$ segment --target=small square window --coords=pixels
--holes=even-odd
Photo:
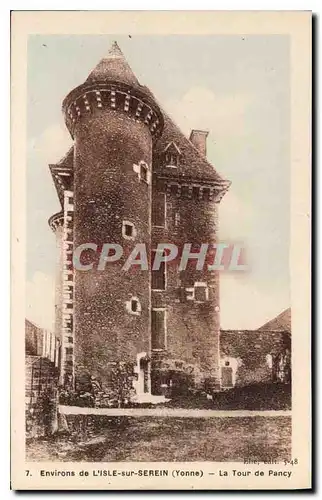
[[[123,221],[122,228],[122,236],[126,239],[134,239],[136,236],[136,230],[134,224],[129,221]]]
[[[229,367],[228,366],[230,365],[229,361],[225,361],[225,366]]]
[[[206,284],[202,283],[195,283],[194,288],[194,297],[196,302],[206,302],[208,299],[209,292],[208,287]]]
[[[208,301],[209,295],[209,290],[207,284],[202,282],[196,282],[193,287],[189,287],[185,289],[185,292],[186,300],[189,300],[194,301],[199,303]]]
[[[190,287],[185,289],[186,295],[186,300],[194,300],[195,296],[194,295],[194,288],[192,287]]]

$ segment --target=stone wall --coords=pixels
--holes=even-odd
[[[166,285],[165,290],[152,290],[152,308],[166,308],[166,339],[164,352],[151,353],[156,362],[154,366],[160,366],[159,360],[172,360],[194,365],[198,374],[202,373],[202,377],[213,377],[219,383],[219,284],[218,271],[208,271],[206,260],[202,270],[196,270],[196,260],[191,260],[183,271],[178,269],[184,244],[191,243],[193,252],[199,252],[201,243],[211,244],[216,242],[217,219],[217,204],[213,201],[201,198],[202,192],[200,188],[193,190],[177,190],[167,189],[166,183],[158,182],[154,183],[152,201],[157,193],[166,191],[166,219],[164,227],[152,227],[152,247],[156,248],[159,242],[174,243],[178,248],[178,257],[166,265]],[[200,289],[205,294],[201,297],[197,296]]]
[[[25,362],[25,407],[26,429],[26,437],[36,437],[51,433],[56,430],[52,427],[55,426],[56,396],[59,374],[58,368],[49,359],[38,356],[33,356],[27,355]]]

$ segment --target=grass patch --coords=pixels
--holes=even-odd
[[[246,458],[260,461],[289,459],[291,455],[291,417],[270,417],[261,416],[240,418],[235,417],[221,418],[185,418],[163,417],[159,418],[151,417],[129,417],[123,427],[112,429],[108,427],[104,428],[86,442],[80,442],[63,439],[58,439],[50,441],[38,440],[30,440],[27,444],[27,460],[34,461],[70,461],[93,462],[132,461],[145,461],[149,462],[160,461],[217,461],[221,462],[230,461],[242,462]]]

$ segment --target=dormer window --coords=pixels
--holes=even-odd
[[[165,157],[166,165],[166,166],[171,167],[177,167],[178,165],[178,157],[176,154],[170,153],[166,153]]]
[[[177,145],[173,142],[170,142],[166,147],[163,153],[164,159],[163,157],[163,162],[166,167],[172,168],[176,168],[178,167],[180,162],[181,152]]]

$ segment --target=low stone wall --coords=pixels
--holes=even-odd
[[[57,406],[57,400],[58,370],[50,360],[37,356],[26,356],[25,365],[25,403],[26,437],[37,437],[54,432],[57,425],[57,418],[56,414]]]

